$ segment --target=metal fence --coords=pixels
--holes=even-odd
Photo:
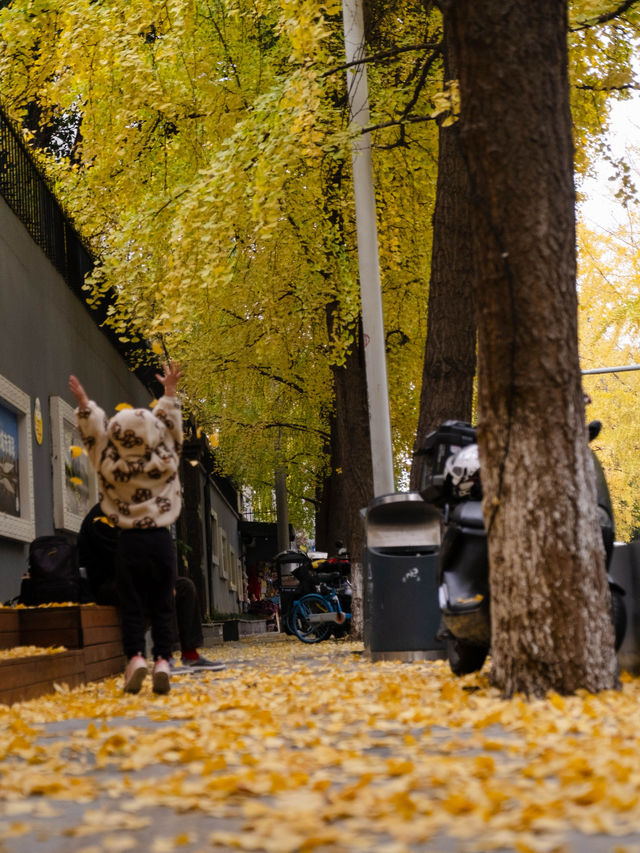
[[[126,344],[107,326],[103,325],[111,302],[108,293],[97,307],[88,307],[82,287],[86,277],[94,268],[96,262],[68,220],[61,207],[37,167],[31,154],[4,112],[0,108],[0,194],[25,227],[35,242],[42,250],[85,306],[90,314],[92,321],[98,325],[145,385],[151,389],[158,385],[154,377],[158,367],[146,346]]]
[[[81,296],[85,277],[93,269],[94,261],[65,216],[59,204],[41,176],[28,150],[4,114],[0,110],[0,193],[9,206],[24,225],[33,239],[51,261],[73,290]]]

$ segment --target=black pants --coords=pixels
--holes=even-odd
[[[203,640],[201,611],[196,588],[192,579],[178,575],[175,587],[175,611],[180,648],[184,651],[196,649],[202,645]]]
[[[196,588],[192,580],[184,576],[177,576],[175,587],[173,628],[173,647],[185,651],[199,648],[203,644],[202,622],[201,611]],[[120,602],[115,579],[101,585],[95,593],[96,604],[116,606],[120,609]]]
[[[125,653],[128,658],[145,651],[145,638],[147,617],[151,620],[152,652],[154,659],[162,657],[167,659],[171,657],[173,641],[174,611],[173,593],[177,574],[175,551],[169,530],[165,528],[123,530],[119,536],[117,568],[117,589],[121,607],[123,643]]]

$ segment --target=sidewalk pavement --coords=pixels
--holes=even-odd
[[[469,851],[554,851],[558,853],[640,853],[640,684],[627,677],[622,692],[525,702],[519,698],[505,703],[487,685],[485,674],[454,679],[444,662],[370,663],[358,644],[342,640],[307,646],[282,634],[277,639],[254,637],[216,648],[215,657],[226,659],[226,671],[174,675],[169,696],[155,697],[147,684],[137,696],[123,695],[121,677],[0,709],[0,852],[9,853],[69,853],[264,850],[273,853],[359,851],[465,853]]]

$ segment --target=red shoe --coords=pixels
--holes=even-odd
[[[124,677],[124,692],[136,694],[140,691],[144,680],[148,672],[147,662],[139,653],[131,658],[125,670]]]
[[[158,658],[154,665],[152,677],[152,688],[155,693],[160,694],[167,694],[170,690],[170,676],[171,672],[169,662],[163,658]]]

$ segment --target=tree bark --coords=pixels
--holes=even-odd
[[[616,686],[616,665],[602,542],[597,520],[594,475],[587,443],[577,344],[577,319],[573,158],[567,63],[567,3],[563,0],[535,4],[522,0],[442,0],[441,5],[458,55],[461,102],[460,130],[474,198],[472,226],[474,256],[477,270],[479,398],[479,444],[491,570],[492,622],[492,681],[506,694],[544,695],[549,689],[568,694],[580,688],[595,691]]]
[[[461,153],[458,124],[443,126],[443,115],[439,127],[438,172],[433,223],[433,237],[427,320],[427,331],[418,424],[410,480],[410,489],[418,489],[422,479],[423,457],[414,454],[424,446],[426,436],[442,422],[451,419],[467,422],[471,420],[473,387],[476,365],[476,315],[470,235],[471,229],[471,195],[468,173]],[[444,80],[449,81],[457,78],[457,65],[450,36],[445,25],[443,36]]]
[[[331,438],[329,452],[330,469],[322,487],[316,522],[316,543],[320,549],[335,553],[337,540],[343,541],[351,557],[353,590],[351,637],[361,640],[362,626],[362,608],[360,575],[362,570],[363,530],[360,510],[368,505],[373,496],[373,482],[365,368],[361,328],[356,331],[356,339],[344,366],[333,368],[335,405],[331,421]]]

